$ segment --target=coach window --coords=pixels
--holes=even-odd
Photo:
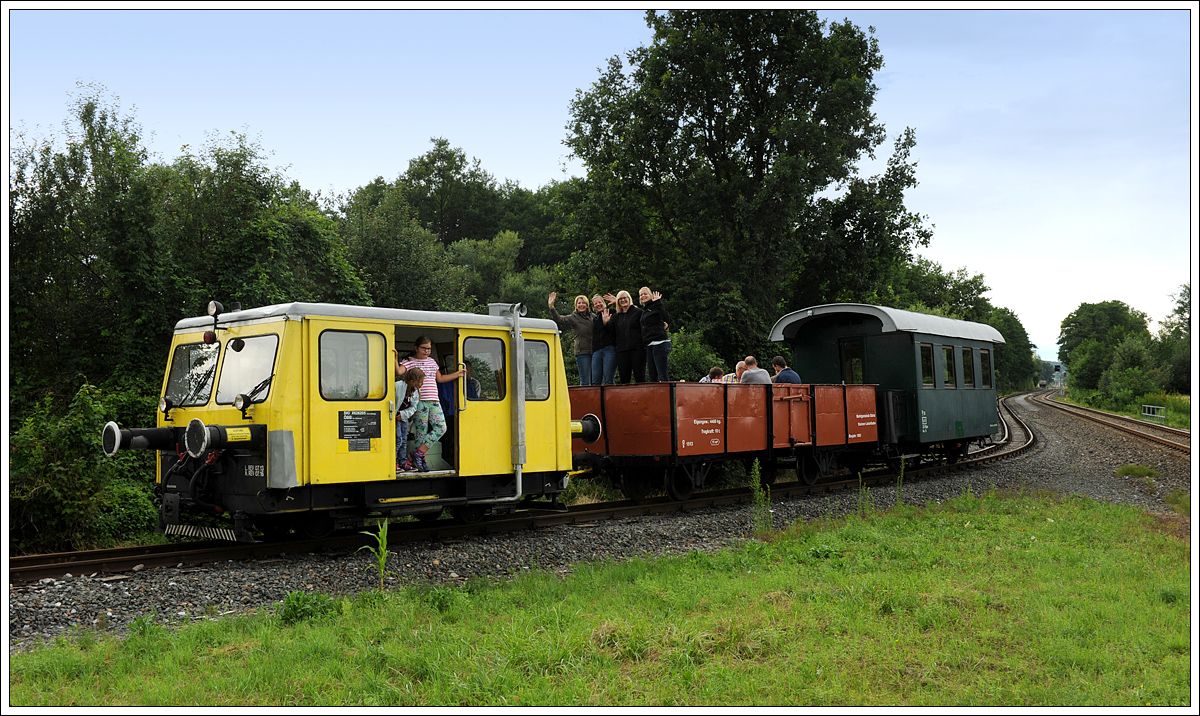
[[[321,333],[319,340],[319,376],[321,396],[328,400],[376,400],[384,398],[387,393],[386,372],[390,372],[391,365],[385,362],[386,342],[381,333],[328,330]]]
[[[955,359],[953,346],[942,346],[944,375],[943,373],[943,387],[949,389],[956,389]]]
[[[861,340],[853,340],[842,343],[843,361],[843,381],[848,384],[863,384],[863,344]]]
[[[974,378],[974,370],[973,349],[968,347],[963,347],[961,350],[963,365],[963,380],[965,388],[973,388],[975,383]]]
[[[525,340],[525,394],[526,400],[545,400],[550,397],[549,346],[547,342],[532,340]]]
[[[934,357],[933,344],[920,344],[921,362],[922,387],[931,389],[935,387]]]
[[[992,367],[990,355],[990,350],[984,349],[980,349],[981,365],[981,387],[985,389],[992,389]]]
[[[505,346],[502,340],[494,338],[466,338],[463,345],[464,361],[470,372],[470,380],[475,382],[466,393],[468,400],[492,401],[504,400],[506,389]]]

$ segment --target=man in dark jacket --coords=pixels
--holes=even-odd
[[[788,383],[801,384],[800,378],[796,372],[788,367],[785,360],[782,356],[777,356],[772,359],[772,366],[775,372],[775,376],[772,381],[779,384]]]

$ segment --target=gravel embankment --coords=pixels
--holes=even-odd
[[[25,585],[10,585],[9,606],[10,652],[24,650],[77,628],[101,625],[120,634],[135,617],[153,613],[162,621],[179,624],[208,617],[271,607],[293,590],[347,593],[378,587],[378,576],[367,552],[287,555],[269,559],[139,571],[110,581],[82,576]],[[389,568],[399,574],[395,583],[457,583],[474,576],[499,577],[537,568],[565,574],[577,562],[716,550],[748,535],[751,520],[749,506],[567,526],[503,535],[394,546]],[[1031,454],[942,478],[904,484],[902,497],[908,505],[940,501],[971,491],[980,495],[991,489],[1041,489],[1141,507],[1155,513],[1171,513],[1163,498],[1175,489],[1190,494],[1189,456],[1149,445],[1101,427],[1095,427],[1021,399],[1016,407],[1040,435],[1041,443]],[[844,515],[858,508],[858,493],[850,490],[773,504],[776,526],[802,519]],[[1152,487],[1140,478],[1116,478],[1115,469],[1126,464],[1148,464],[1160,472]],[[894,489],[873,489],[872,502],[876,508],[889,508],[895,499]],[[1177,532],[1191,529],[1188,522],[1174,519]]]

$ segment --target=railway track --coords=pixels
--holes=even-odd
[[[11,557],[9,564],[9,584],[27,583],[48,578],[58,579],[66,575],[105,575],[109,579],[123,579],[122,573],[158,567],[170,567],[238,559],[258,559],[290,554],[354,549],[375,545],[375,537],[356,533],[317,539],[296,539],[251,544],[211,541]],[[472,524],[461,524],[442,519],[432,523],[406,522],[389,525],[389,544],[449,539],[548,527],[727,506],[752,501],[750,487],[701,492],[686,501],[675,501],[663,496],[635,503],[629,500],[574,506],[565,511],[523,510],[513,515]],[[979,466],[1024,452],[1033,446],[1037,439],[1027,425],[1002,401],[1002,433],[997,443],[973,453],[956,463],[906,467],[902,479],[911,482]],[[798,481],[771,485],[771,499],[792,498],[842,490],[893,484],[901,474],[888,470],[877,470],[809,485]]]
[[[1052,399],[1054,391],[1046,391],[1033,396],[1036,402],[1076,416],[1082,419],[1109,427],[1182,452],[1190,455],[1190,431],[1158,425],[1126,416],[1070,404]]]

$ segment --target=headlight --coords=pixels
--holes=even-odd
[[[243,411],[251,405],[250,400],[246,394],[239,394],[234,398],[233,407],[239,411]]]
[[[219,302],[214,300],[209,302],[207,307],[207,311],[208,315],[212,316],[216,316],[224,311],[223,305]]]
[[[171,400],[165,396],[160,398],[158,405],[159,412],[167,415],[174,406]]]

